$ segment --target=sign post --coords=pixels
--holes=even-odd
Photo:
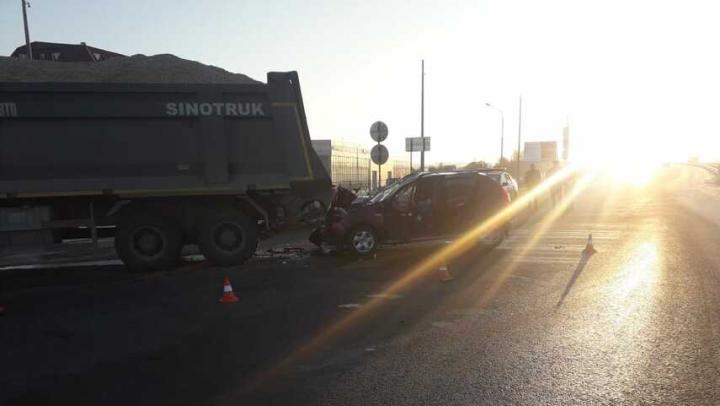
[[[386,147],[380,143],[388,137],[388,127],[383,121],[377,121],[370,126],[370,134],[372,139],[378,143],[371,150],[371,160],[378,165],[378,189],[381,185],[381,166],[389,159],[389,153]]]
[[[425,151],[430,151],[431,139],[430,137],[407,137],[405,140],[405,150],[410,153],[411,173],[412,171],[412,152],[421,152],[421,157],[423,156]],[[421,172],[423,169],[421,163]]]

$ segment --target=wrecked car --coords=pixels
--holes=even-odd
[[[319,246],[324,243],[342,249],[348,249],[354,253],[363,256],[371,254],[382,244],[393,244],[435,240],[450,240],[459,236],[483,222],[510,204],[510,198],[506,190],[490,178],[477,171],[452,171],[448,172],[424,172],[411,175],[381,191],[368,200],[356,201],[354,193],[339,186],[328,210],[324,224],[313,231],[309,240]],[[484,247],[494,247],[501,243],[508,233],[510,223],[506,221],[479,237],[477,243]]]

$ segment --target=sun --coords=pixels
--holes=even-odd
[[[634,148],[626,143],[623,147],[612,145],[594,145],[591,151],[578,160],[578,166],[584,167],[595,172],[616,184],[635,186],[645,186],[656,177],[666,160],[663,154],[656,150],[654,151],[647,148]]]

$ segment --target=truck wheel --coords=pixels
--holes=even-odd
[[[117,226],[115,241],[115,246],[118,256],[130,269],[139,271],[156,270],[171,268],[177,264],[182,246],[182,239],[180,229],[158,215],[138,213],[121,219]]]
[[[217,265],[226,266],[241,264],[253,255],[257,246],[257,228],[248,217],[236,210],[222,210],[216,213],[210,213],[202,220],[198,232],[198,244],[204,256]]]

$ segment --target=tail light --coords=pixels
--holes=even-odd
[[[504,194],[506,201],[509,204],[511,202],[511,198],[509,192],[504,188],[502,188],[502,190]]]

